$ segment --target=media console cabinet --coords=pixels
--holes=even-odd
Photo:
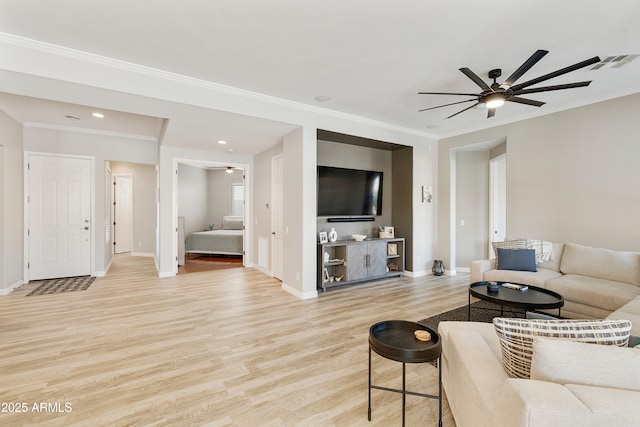
[[[405,238],[375,238],[362,241],[346,240],[318,244],[317,255],[317,288],[325,291],[329,288],[373,280],[403,275],[405,266]]]

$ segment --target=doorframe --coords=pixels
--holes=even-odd
[[[90,160],[90,222],[91,226],[90,237],[90,259],[89,263],[90,267],[90,275],[95,276],[95,251],[97,239],[96,234],[97,226],[95,212],[95,157],[58,153],[30,151],[25,151],[23,155],[23,270],[24,284],[29,283],[29,260],[30,247],[29,230],[30,206],[29,201],[30,175],[29,164],[30,156],[35,155],[40,156]]]
[[[494,234],[495,215],[496,213],[494,208],[496,196],[496,186],[499,182],[496,182],[497,167],[498,163],[504,161],[505,163],[505,189],[506,187],[506,171],[507,153],[502,154],[490,159],[489,164],[489,225],[488,223],[489,230],[488,253],[488,258],[494,259],[495,255],[493,251],[492,243],[494,240]],[[503,196],[505,200],[504,213],[504,217],[505,225],[504,223],[505,232],[506,234],[506,193]]]
[[[110,225],[111,229],[112,243],[111,254],[114,255],[116,254],[115,249],[116,237],[115,228],[113,224],[116,221],[115,214],[115,187],[116,189],[115,182],[116,177],[126,177],[130,178],[131,182],[130,204],[131,208],[130,215],[131,232],[130,239],[130,249],[129,254],[133,253],[134,244],[133,235],[133,184],[134,178],[132,173],[111,173],[111,207],[110,205],[111,212],[111,221]]]
[[[271,203],[270,213],[271,211],[270,226],[271,232],[273,233],[275,228],[274,226],[276,219],[273,213],[273,199],[274,189],[273,185],[274,169],[274,161],[277,159],[281,160],[281,166],[284,171],[284,154],[280,153],[271,157],[271,180],[270,184],[271,194]],[[271,233],[269,241],[269,255],[270,259],[269,266],[271,276],[283,281],[283,277],[277,277],[274,267],[275,258],[274,254],[275,252],[275,247],[274,243],[275,235]],[[281,202],[284,206],[284,191],[282,188]],[[282,205],[280,208],[282,215],[284,215],[284,210]],[[283,250],[280,254],[280,259],[283,260]],[[283,268],[281,268],[280,275],[283,276]],[[283,226],[284,224],[284,218],[281,218]],[[284,241],[284,236],[281,237]]]
[[[223,162],[212,160],[200,160],[184,158],[173,158],[172,165],[172,198],[171,202],[172,208],[172,260],[176,261],[178,256],[178,200],[179,196],[178,187],[178,165],[181,164],[220,167],[232,167],[242,169],[244,174],[244,191],[245,199],[244,222],[243,245],[243,267],[253,267],[252,220],[252,190],[251,165],[242,163],[232,162]],[[178,267],[177,262],[172,262],[172,275],[177,275],[178,271]]]

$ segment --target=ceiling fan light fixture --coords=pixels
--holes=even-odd
[[[234,167],[229,167],[231,166],[227,167],[226,168],[226,173],[232,174],[234,171]]]
[[[487,108],[497,108],[503,106],[505,101],[503,97],[499,95],[492,95],[488,97],[484,101]]]

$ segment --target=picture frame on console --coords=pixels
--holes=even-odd
[[[394,227],[392,226],[385,226],[384,228],[384,232],[385,238],[394,238],[395,236]]]
[[[319,242],[322,243],[328,243],[328,239],[327,232],[323,231],[324,232],[319,232]]]

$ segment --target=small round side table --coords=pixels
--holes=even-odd
[[[402,425],[405,426],[405,416],[406,394],[435,399],[439,400],[439,421],[438,426],[442,427],[442,371],[440,358],[441,354],[441,339],[437,331],[415,322],[399,320],[390,320],[377,323],[371,326],[369,333],[369,358],[368,381],[368,420],[371,421],[371,388],[388,391],[402,393]],[[438,395],[423,394],[406,390],[406,363],[417,363],[432,362],[437,360],[439,373],[438,386]],[[381,356],[391,360],[402,362],[402,390],[378,386],[371,384],[371,354],[372,350]],[[426,342],[418,340],[414,335],[415,330],[427,330],[431,335],[431,340]]]

